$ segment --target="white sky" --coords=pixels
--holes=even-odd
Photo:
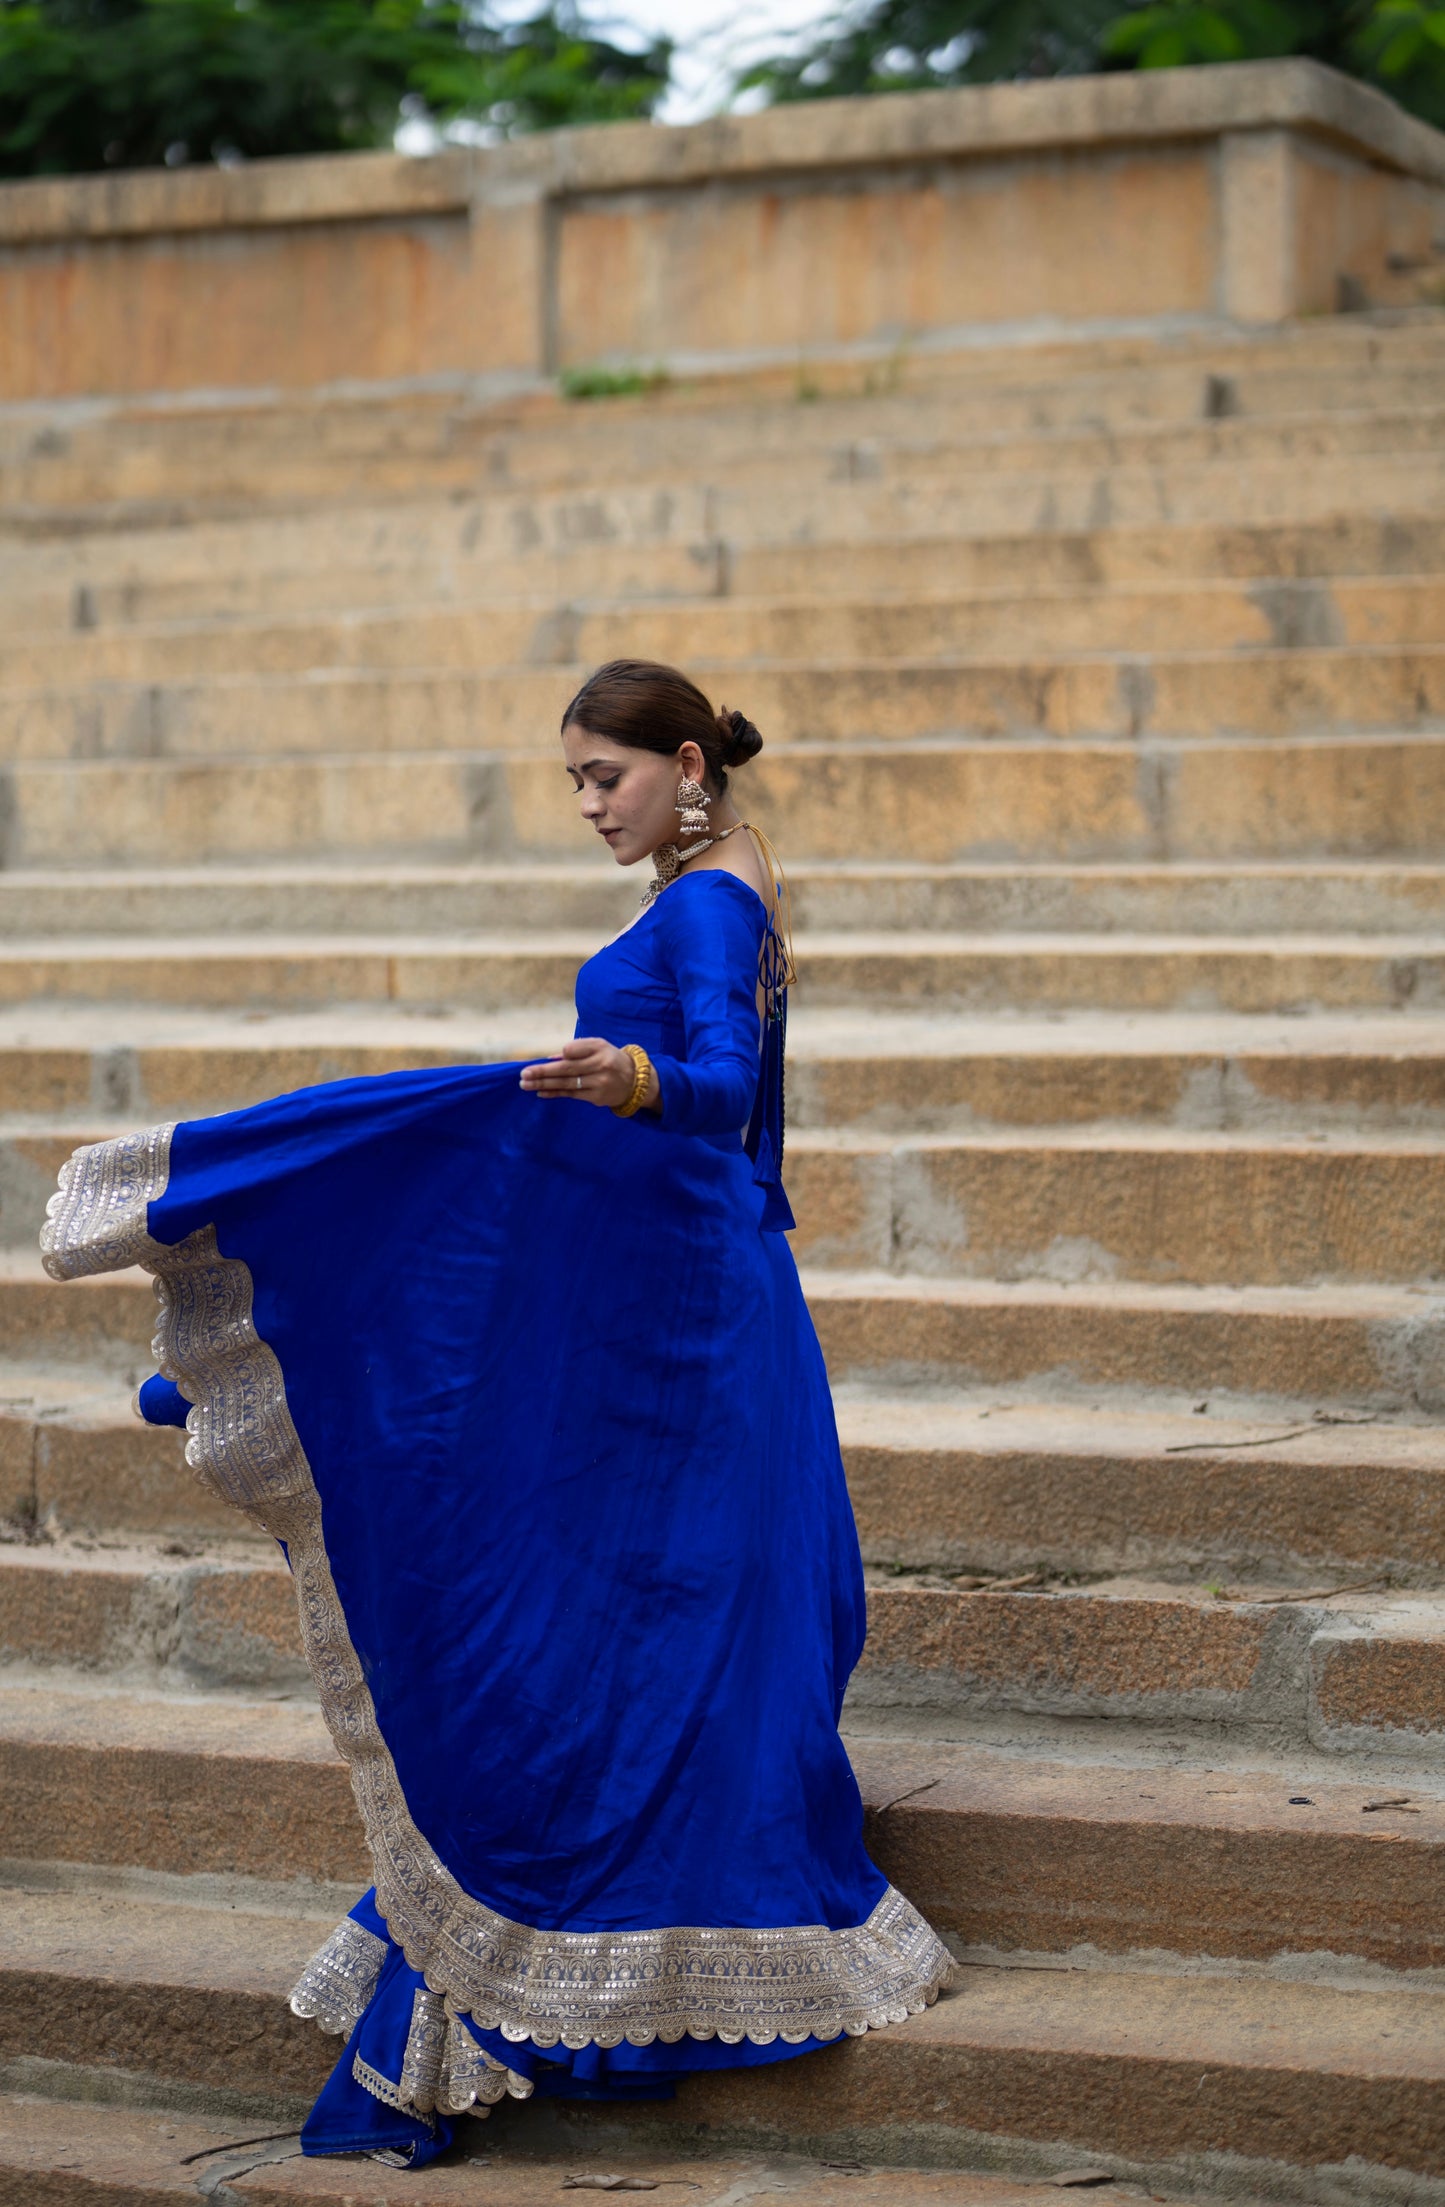
[[[675,41],[674,86],[658,118],[669,123],[688,123],[716,112],[723,105],[731,73],[755,57],[785,48],[791,32],[816,25],[838,11],[839,0],[716,0],[592,0],[583,10],[585,20],[623,45],[640,44],[657,35],[667,35]],[[501,12],[525,15],[535,12],[531,0],[507,1]]]
[[[674,86],[658,119],[681,124],[714,113],[723,104],[731,72],[760,55],[786,48],[791,33],[815,26],[837,11],[837,0],[735,0],[733,5],[720,5],[718,0],[614,0],[613,7],[598,12],[613,16],[620,34],[625,23],[645,33],[669,35],[675,41]]]
[[[671,88],[657,118],[671,125],[702,120],[724,108],[733,76],[751,60],[786,49],[794,34],[817,26],[842,11],[843,0],[727,0],[585,0],[583,22],[622,46],[639,50],[660,34],[672,38],[675,47]],[[435,150],[440,141],[435,128],[422,118],[403,122],[394,138],[398,151],[420,156]],[[536,0],[492,0],[493,20],[525,20],[536,13]],[[737,104],[742,109],[761,103],[745,93]]]

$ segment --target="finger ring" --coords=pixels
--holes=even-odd
[[[582,1089],[583,1083],[582,1076],[577,1076],[576,1081],[576,1086],[579,1091]]]

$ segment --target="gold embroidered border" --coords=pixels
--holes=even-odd
[[[46,1269],[58,1280],[140,1264],[155,1274],[160,1314],[155,1349],[160,1368],[196,1404],[188,1420],[187,1460],[206,1483],[288,1545],[305,1649],[332,1739],[347,1762],[374,1863],[378,1909],[412,1968],[478,2027],[541,2047],[673,2043],[687,2036],[764,2044],[859,2034],[923,2010],[952,1975],[947,1949],[907,1899],[890,1886],[864,1925],[835,1931],[818,1924],[761,1931],[688,1926],[616,1934],[544,1932],[507,1919],[464,1891],[412,1822],[346,1623],[322,1540],[320,1498],[289,1412],[279,1360],[253,1329],[253,1285],[245,1262],[220,1256],[213,1226],[200,1229],[172,1248],[151,1240],[146,1213],[168,1184],[171,1126],[80,1149],[62,1170],[41,1243]]]

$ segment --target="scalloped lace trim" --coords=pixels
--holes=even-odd
[[[472,2036],[461,2019],[449,2014],[442,1996],[420,1988],[415,1994],[400,2078],[393,2083],[358,2055],[353,2056],[352,2075],[372,2096],[435,2127],[435,2113],[470,2114],[484,2120],[494,2106],[507,2097],[526,2099],[533,2094],[533,2082],[490,2056]]]
[[[348,2038],[371,2002],[388,1950],[388,1942],[348,1917],[344,1919],[308,1963],[290,1996],[290,2008],[298,2017],[315,2020],[324,2032]]]
[[[168,1183],[171,1126],[77,1150],[62,1171],[41,1243],[46,1269],[58,1280],[140,1264],[156,1275],[160,1314],[155,1350],[159,1366],[193,1401],[186,1458],[206,1484],[287,1544],[306,1653],[331,1735],[346,1761],[373,1857],[378,1908],[394,1941],[452,2012],[537,2047],[674,2043],[685,2037],[765,2044],[853,2036],[922,2011],[952,1977],[951,1959],[938,1937],[905,1897],[890,1887],[863,1926],[834,1931],[820,1924],[759,1931],[687,1926],[616,1934],[544,1932],[507,1919],[463,1890],[413,1823],[349,1634],[324,1547],[319,1496],[286,1403],[279,1360],[254,1332],[252,1279],[244,1262],[219,1255],[213,1226],[200,1229],[172,1248],[155,1242],[147,1230],[148,1208]]]

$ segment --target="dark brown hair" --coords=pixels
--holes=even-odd
[[[624,746],[671,756],[690,740],[703,754],[708,782],[720,793],[727,785],[727,769],[745,764],[763,748],[758,729],[740,712],[714,711],[704,694],[677,669],[648,660],[618,659],[600,666],[579,689],[562,717],[561,731],[573,725]]]

